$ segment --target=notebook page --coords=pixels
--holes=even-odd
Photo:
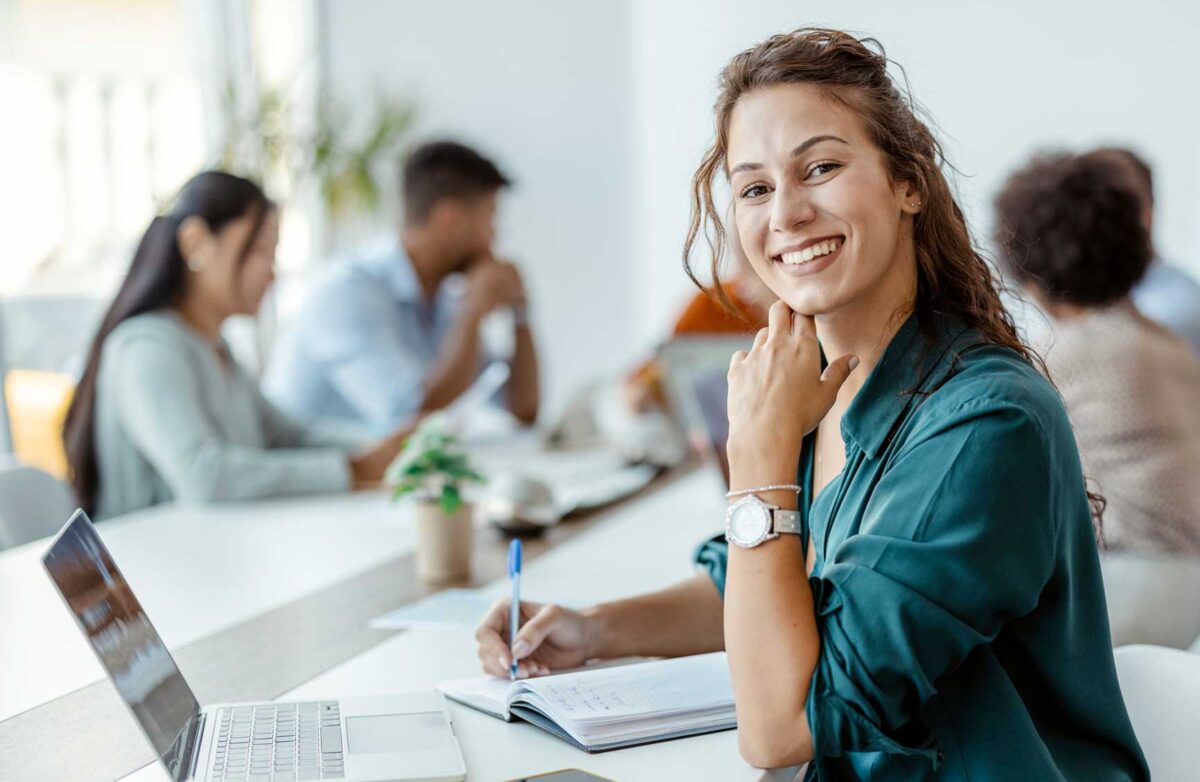
[[[726,706],[733,708],[733,697],[725,653],[712,654],[655,661],[613,668],[607,668],[517,682],[513,687],[513,698],[521,697],[540,708],[558,722],[598,723],[711,711]]]

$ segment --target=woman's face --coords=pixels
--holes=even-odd
[[[190,283],[204,299],[227,314],[255,315],[274,278],[274,262],[279,233],[279,218],[277,209],[271,209],[264,215],[256,234],[250,238],[257,222],[252,212],[227,222],[216,234],[206,231],[189,257],[197,259]]]
[[[891,182],[882,152],[871,142],[857,114],[810,85],[777,85],[748,92],[736,102],[730,119],[727,160],[738,235],[751,266],[765,284],[799,314],[826,315],[865,301],[912,298],[916,272],[911,236],[911,217],[919,208],[918,197],[908,184]]]

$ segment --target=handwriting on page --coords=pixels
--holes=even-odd
[[[722,660],[687,659],[669,660],[635,666],[596,670],[532,681],[527,685],[548,701],[557,712],[579,720],[617,718],[637,715],[667,714],[709,708],[732,702],[732,693],[727,670]]]

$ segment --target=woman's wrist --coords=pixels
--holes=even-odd
[[[797,477],[797,467],[799,459],[798,455],[789,461],[782,458],[749,458],[737,461],[731,456],[729,489],[733,492],[743,491],[767,486],[795,484]],[[790,491],[755,492],[760,499],[778,507],[792,509],[798,506],[797,494]],[[730,503],[742,498],[738,497],[730,499]]]
[[[610,652],[611,643],[610,634],[612,624],[608,621],[611,611],[610,604],[597,604],[584,609],[580,612],[584,625],[583,630],[585,659],[605,659],[613,656]]]
[[[729,459],[730,473],[730,491],[736,491],[773,484],[790,484],[796,480],[799,457],[771,457],[760,454],[747,458],[739,458],[731,454]]]

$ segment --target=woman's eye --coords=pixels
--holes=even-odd
[[[829,162],[822,162],[810,167],[808,174],[809,178],[823,176],[835,170],[840,167],[840,164]]]
[[[762,185],[751,185],[741,191],[741,198],[754,198],[766,193],[767,189]]]

